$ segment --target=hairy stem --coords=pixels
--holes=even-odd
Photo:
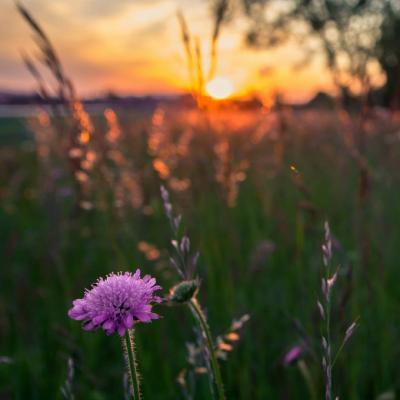
[[[122,345],[126,362],[127,367],[130,381],[131,392],[133,396],[133,400],[143,400],[140,384],[140,376],[138,364],[136,354],[134,338],[134,330],[132,329],[127,331],[125,335],[122,339]]]
[[[217,359],[214,345],[210,329],[207,322],[206,318],[196,298],[194,297],[189,301],[189,306],[193,314],[199,323],[207,342],[207,346],[210,358],[210,362],[213,374],[214,381],[217,391],[219,400],[225,400],[225,397],[223,383],[221,373]]]

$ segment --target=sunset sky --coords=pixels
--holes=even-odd
[[[211,30],[210,7],[206,0],[73,0],[66,1],[38,0],[26,0],[22,2],[40,22],[56,47],[67,72],[82,95],[97,95],[109,90],[124,94],[168,94],[181,92],[188,87],[188,73],[176,15],[178,9],[185,13],[191,32],[201,38],[206,64]],[[235,94],[244,95],[255,92],[267,97],[277,90],[284,92],[287,99],[298,101],[306,99],[319,89],[328,90],[332,88],[330,78],[324,67],[322,58],[317,57],[304,69],[294,70],[294,65],[302,60],[303,54],[297,45],[289,44],[274,50],[251,50],[244,45],[244,35],[247,24],[243,17],[238,19],[223,28],[219,43],[217,75],[229,79],[233,85]],[[0,20],[0,90],[31,90],[35,88],[35,84],[21,61],[20,51],[35,54],[31,32],[17,12],[13,0],[0,0],[1,7]]]

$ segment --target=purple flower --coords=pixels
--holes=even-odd
[[[283,363],[286,367],[287,366],[293,363],[299,359],[303,352],[303,350],[302,346],[298,345],[297,345],[293,347],[285,354],[283,361]]]
[[[83,329],[88,330],[93,330],[101,328],[109,335],[117,331],[120,336],[125,335],[126,330],[132,328],[137,321],[148,323],[160,316],[152,312],[152,303],[157,303],[161,302],[161,298],[153,294],[162,287],[156,285],[156,279],[148,275],[141,278],[139,268],[134,274],[127,272],[108,275],[105,279],[101,278],[93,285],[91,289],[86,291],[83,298],[74,300],[73,306],[68,313],[69,317],[75,320],[83,321]]]

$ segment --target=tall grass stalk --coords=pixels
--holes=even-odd
[[[75,214],[79,214],[81,210],[90,210],[93,206],[91,201],[90,175],[96,157],[91,145],[94,128],[90,117],[77,95],[72,81],[66,74],[55,48],[38,21],[32,15],[21,3],[17,2],[15,7],[34,33],[34,39],[39,53],[37,62],[26,54],[22,56],[28,70],[37,82],[39,90],[39,95],[51,105],[54,117],[52,122],[59,137],[62,157],[66,158],[70,167],[70,172],[74,179],[76,198]],[[50,83],[46,84],[46,80],[39,70],[44,69],[54,80],[57,86],[53,89]]]
[[[322,302],[318,302],[318,306],[323,323],[322,334],[322,364],[324,373],[325,385],[325,400],[332,400],[333,398],[332,371],[338,357],[346,344],[351,337],[356,327],[357,324],[354,320],[346,331],[342,342],[334,356],[332,356],[332,351],[333,347],[332,340],[331,324],[332,296],[332,290],[334,287],[337,279],[339,268],[331,275],[332,255],[332,245],[333,241],[331,231],[328,222],[325,222],[324,228],[325,230],[325,239],[322,246],[323,260],[325,271],[321,286],[322,292]]]
[[[324,312],[321,313],[325,320],[325,325],[323,330],[322,339],[323,357],[322,361],[325,375],[325,400],[332,400],[332,364],[331,347],[332,349],[331,340],[331,290],[336,280],[336,272],[331,278],[330,273],[332,254],[332,241],[329,224],[325,222],[325,242],[322,247],[323,253],[323,260],[325,268],[325,276],[322,280],[323,308]]]
[[[217,64],[218,42],[223,24],[227,19],[230,6],[230,0],[215,0],[212,5],[212,9],[213,27],[210,42],[209,67],[208,72],[206,72],[203,62],[202,50],[199,37],[192,37],[187,23],[183,13],[178,11],[177,16],[180,27],[181,37],[189,71],[190,84],[193,96],[201,109],[205,103],[205,84],[214,78],[217,68]]]
[[[193,279],[199,256],[198,251],[191,257],[190,248],[190,240],[188,236],[180,234],[182,216],[174,216],[169,194],[165,187],[161,186],[161,195],[165,211],[171,227],[174,237],[172,244],[176,254],[174,257],[171,257],[171,263],[178,273],[184,280],[171,289],[170,300],[173,303],[178,303],[187,304],[194,317],[197,322],[203,338],[205,339],[206,351],[209,363],[209,374],[212,397],[221,400],[225,399],[224,389],[221,372],[217,358],[216,349],[210,328],[208,324],[206,316],[198,301],[197,296],[200,284],[198,278]],[[216,391],[217,397],[214,396]],[[216,390],[214,391],[214,384]]]
[[[210,361],[211,366],[214,380],[217,391],[218,397],[219,400],[225,399],[224,388],[221,373],[216,354],[216,347],[215,347],[210,329],[208,325],[206,317],[196,297],[193,297],[189,303],[189,307],[192,313],[198,322],[205,337],[207,345],[207,349],[209,353]]]
[[[62,396],[64,400],[74,400],[75,398],[73,390],[73,386],[75,371],[73,358],[72,360],[71,356],[68,360],[68,364],[67,377],[62,387],[60,388]]]

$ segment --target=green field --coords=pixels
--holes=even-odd
[[[333,373],[334,393],[342,399],[394,399],[400,388],[400,294],[399,285],[400,191],[400,161],[399,122],[386,116],[370,116],[360,132],[357,117],[346,123],[333,111],[283,111],[265,116],[229,114],[222,118],[165,108],[160,121],[136,117],[134,112],[117,113],[122,135],[108,144],[105,118],[97,117],[89,146],[97,158],[85,182],[84,197],[94,207],[89,210],[77,209],[77,192],[82,189],[73,178],[59,124],[25,126],[23,120],[1,119],[0,133],[0,357],[10,357],[10,362],[0,363],[0,399],[62,399],[60,388],[67,378],[67,359],[72,356],[75,366],[73,389],[76,399],[123,399],[123,362],[118,335],[107,337],[103,332],[86,332],[66,315],[73,299],[78,298],[97,278],[112,271],[135,270],[137,266],[158,279],[165,295],[180,279],[169,263],[171,234],[159,194],[160,183],[168,187],[175,210],[181,214],[193,247],[201,252],[197,274],[201,279],[199,299],[206,310],[214,336],[225,332],[233,319],[248,313],[251,317],[226,361],[220,361],[228,399],[309,399],[313,389],[319,400],[323,395],[320,322],[317,305],[323,268],[321,250],[324,220],[329,220],[334,237],[334,263],[341,266],[334,292],[332,331],[334,347],[339,346],[348,325],[358,317],[359,326],[336,363]],[[137,328],[138,349],[145,399],[174,400],[184,398],[176,377],[186,365],[186,343],[195,341],[194,323],[187,307],[162,304],[155,308],[164,318]],[[195,399],[210,399],[206,374],[196,375]],[[296,344],[304,348],[300,361],[285,366],[283,356]],[[142,241],[155,246],[156,253],[146,257]],[[311,390],[304,378],[304,365],[309,370]]]

